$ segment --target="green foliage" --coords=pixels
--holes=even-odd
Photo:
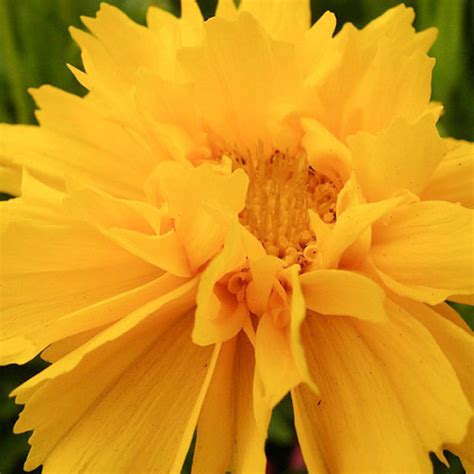
[[[84,93],[66,67],[66,62],[80,67],[80,52],[69,36],[68,25],[81,26],[80,15],[93,16],[99,7],[99,0],[0,0],[0,122],[23,123],[34,123],[34,105],[26,89],[48,83],[77,94]],[[433,98],[445,104],[446,112],[440,123],[442,133],[459,138],[473,139],[474,117],[472,111],[474,100],[474,89],[469,82],[474,75],[473,49],[469,49],[469,40],[473,35],[474,6],[470,0],[406,0],[406,4],[414,7],[417,13],[416,24],[417,30],[436,25],[440,37],[430,53],[438,59],[433,79]],[[1,369],[0,410],[0,472],[4,474],[22,472],[21,465],[26,456],[28,435],[12,436],[11,430],[19,409],[7,396],[11,390],[43,367],[43,362],[36,360],[24,367],[10,366]],[[399,2],[395,0],[311,0],[314,21],[328,8],[336,14],[340,25],[349,20],[360,27]],[[269,456],[276,451],[290,453],[295,441],[295,437],[290,399],[286,397],[274,411],[269,433]],[[179,0],[109,0],[109,3],[119,6],[138,22],[144,23],[147,8],[151,5],[159,6],[177,15],[181,14]],[[433,456],[435,472],[439,474],[464,472],[458,459],[448,453],[447,458],[452,467],[448,468]],[[472,308],[461,305],[453,306],[474,329],[474,314]],[[200,0],[199,4],[205,17],[212,16],[217,0]],[[190,456],[184,472],[190,472]],[[8,196],[0,195],[0,201]],[[288,461],[289,454],[283,460]]]

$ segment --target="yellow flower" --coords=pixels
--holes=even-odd
[[[473,378],[473,338],[470,330],[444,300],[468,301],[473,292],[473,147],[469,143],[440,139],[435,126],[441,107],[430,103],[431,60],[426,53],[435,37],[435,31],[413,32],[413,11],[401,4],[360,30],[349,24],[334,36],[335,17],[326,12],[310,29],[309,1],[243,0],[238,12],[231,0],[220,0],[215,18],[205,22],[193,0],[183,0],[181,19],[151,7],[146,28],[135,24],[117,9],[104,4],[96,18],[83,19],[90,32],[70,30],[82,50],[85,72],[70,68],[89,93],[82,99],[48,86],[31,91],[39,107],[39,126],[0,126],[2,189],[22,196],[1,204],[2,284],[1,362],[22,364],[39,354],[53,364],[14,391],[18,403],[26,405],[14,430],[33,432],[26,470],[42,465],[45,473],[88,472],[179,472],[197,426],[194,472],[265,472],[264,443],[272,408],[290,390],[299,440],[309,472],[432,472],[428,453],[450,449],[474,465]]]

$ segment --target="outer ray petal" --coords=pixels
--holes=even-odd
[[[375,226],[373,230],[373,244],[370,251],[370,255],[386,285],[398,294],[433,304],[439,303],[451,295],[474,293],[474,254],[472,250],[472,241],[474,226],[473,211],[451,203],[440,201],[425,201],[402,206],[397,209],[385,220]]]
[[[46,382],[74,370],[86,356],[110,341],[114,341],[138,326],[152,314],[162,315],[158,325],[158,330],[164,328],[181,315],[193,307],[195,299],[197,279],[189,281],[177,288],[145,304],[117,322],[76,350],[56,363],[50,366],[15,389],[12,393],[19,403],[24,403]]]
[[[448,144],[448,150],[424,189],[421,195],[422,199],[427,200],[444,200],[456,203],[460,203],[465,207],[474,208],[474,144],[467,142],[449,139],[444,141]]]
[[[174,67],[167,62],[169,52],[169,41],[159,42],[159,38],[148,29],[132,21],[119,9],[103,2],[96,18],[82,17],[82,21],[93,34],[89,34],[71,27],[71,34],[82,50],[82,58],[87,76],[82,73],[78,79],[83,82],[82,78],[86,78],[85,86],[95,93],[94,99],[100,101],[115,113],[128,112],[121,117],[133,123],[134,114],[133,101],[133,90],[135,75],[139,68],[144,67],[163,75],[170,75]]]
[[[179,472],[194,431],[201,405],[212,374],[218,349],[204,348],[193,345],[190,338],[192,319],[190,313],[172,324],[166,313],[159,312],[149,318],[146,322],[121,335],[111,343],[98,346],[90,356],[86,356],[76,367],[42,385],[28,402],[16,427],[17,431],[36,429],[31,440],[33,446],[25,467],[30,470],[43,460],[45,473],[78,472],[91,469],[104,472],[110,468],[112,459],[115,472],[127,473],[133,471]],[[55,407],[54,416],[48,408],[53,401]],[[98,379],[96,371],[105,368]],[[125,423],[128,430],[122,429]]]
[[[311,23],[311,17],[310,4],[309,0],[242,0],[240,6],[240,11],[247,11],[253,15],[265,28],[268,33],[275,39],[291,42],[299,41],[309,28]]]
[[[175,230],[166,228],[162,233],[162,222],[168,217],[165,213],[148,204],[143,202],[118,199],[68,181],[68,190],[72,198],[66,202],[72,210],[79,213],[88,222],[96,226],[101,233],[131,253],[163,270],[179,276],[186,277],[191,275],[191,270],[184,246],[179,239]]]
[[[431,70],[433,65],[433,60],[424,55],[435,35],[433,30],[417,35],[411,25],[414,17],[413,10],[399,5],[371,23],[360,32],[351,24],[346,24],[325,49],[330,51],[325,58],[323,67],[315,68],[314,72],[308,79],[307,102],[314,105],[312,112],[334,135],[343,141],[349,136],[359,131],[374,133],[384,129],[398,116],[412,122],[416,121],[429,107]],[[383,91],[379,90],[383,83]]]
[[[64,175],[67,174],[83,182],[100,188],[116,196],[137,199],[143,198],[143,183],[154,162],[148,161],[146,149],[128,133],[126,129],[102,116],[99,111],[86,104],[84,100],[71,96],[65,101],[79,102],[71,108],[66,108],[63,100],[55,96],[67,93],[53,92],[55,105],[48,110],[50,115],[40,112],[40,121],[46,116],[56,123],[51,128],[0,124],[0,161],[5,160],[6,165],[21,166],[47,183],[59,188],[63,187]],[[102,143],[102,135],[116,137],[115,144]],[[55,90],[44,87],[39,90],[46,95]],[[74,135],[75,129],[84,130],[84,136]],[[66,131],[66,123],[73,123],[74,127]],[[68,115],[68,110],[76,113]]]
[[[34,183],[34,188],[28,187],[23,197],[1,204],[1,214],[0,237],[2,253],[2,263],[0,270],[2,280],[1,303],[2,313],[1,338],[2,356],[4,363],[19,362],[23,363],[35,355],[49,343],[66,336],[88,329],[95,324],[99,325],[112,316],[100,309],[99,302],[136,289],[153,281],[161,273],[156,268],[134,257],[102,236],[91,227],[68,216],[64,216],[64,223],[58,223],[61,199],[61,193],[49,190],[26,177],[26,182]],[[84,310],[89,307],[95,315],[96,321],[84,317]],[[42,198],[36,201],[34,197],[37,191],[42,193]],[[64,318],[72,314],[69,324],[65,324]]]
[[[463,440],[473,412],[450,362],[428,330],[407,312],[393,302],[386,305],[391,321],[388,325],[370,325],[357,321],[357,330],[372,351],[384,364],[384,368],[407,415],[418,435],[426,451],[440,451],[445,442],[458,443]]]
[[[447,305],[443,303],[442,308],[436,307],[436,312],[426,305],[410,301],[405,299],[398,302],[423,324],[429,330],[455,370],[465,394],[474,410],[474,380],[472,376],[474,369],[474,339],[472,330],[468,327],[459,315]],[[474,466],[474,413],[463,441],[457,444],[448,444],[446,448],[460,457],[468,473]]]
[[[252,394],[252,389],[254,370],[254,350],[244,334],[240,333],[237,337],[223,344],[219,356],[211,383],[205,399],[198,423],[196,444],[193,461],[193,473],[212,474],[220,474],[226,472],[263,472],[266,464],[264,445],[266,432],[258,430],[253,411]]]
[[[471,330],[466,330],[462,328],[426,305],[405,299],[399,299],[398,303],[426,327],[430,332],[444,353],[455,370],[461,384],[466,395],[474,409],[474,380],[472,376],[474,369],[474,336]]]
[[[449,300],[454,302],[466,305],[474,306],[474,294],[469,294],[471,295],[453,295],[449,296]]]
[[[216,9],[216,16],[229,20],[235,19],[237,13],[237,9],[234,0],[219,0]]]
[[[359,133],[348,140],[349,145],[352,155],[355,176],[362,190],[364,196],[370,201],[378,201],[392,197],[404,189],[416,194],[420,194],[445,152],[445,147],[436,130],[434,120],[429,114],[415,124],[411,124],[401,120],[397,120],[386,130],[375,136],[364,133]]]
[[[308,309],[327,315],[335,315],[350,316],[374,322],[381,322],[387,319],[384,307],[385,295],[382,289],[372,280],[358,273],[341,270],[317,270],[300,275],[305,302]]]
[[[388,466],[394,472],[432,472],[431,464],[408,420],[381,363],[361,340],[356,330],[346,318],[332,318],[311,313],[303,325],[303,339],[307,354],[309,368],[320,390],[318,396],[302,385],[292,391],[299,440],[310,471],[316,473],[329,471],[342,472],[385,472]]]

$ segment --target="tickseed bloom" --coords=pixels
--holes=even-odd
[[[103,4],[96,18],[83,18],[88,31],[70,30],[82,50],[84,71],[70,68],[88,92],[83,99],[48,86],[31,91],[38,105],[39,126],[0,126],[2,189],[20,197],[1,204],[2,280],[1,362],[22,364],[39,354],[52,364],[12,393],[25,407],[15,427],[16,432],[33,431],[26,470],[42,465],[45,473],[114,472],[179,472],[196,428],[197,435],[193,466],[195,473],[265,472],[264,446],[271,410],[290,391],[299,441],[309,472],[431,472],[429,453],[450,450],[472,465],[474,441],[473,339],[470,330],[444,300],[468,301],[473,292],[473,145],[440,137],[435,126],[442,107],[429,101],[433,60],[426,54],[436,35],[432,29],[415,34],[412,9],[399,5],[360,30],[348,23],[334,36],[335,15],[326,13],[310,28],[309,1],[243,0],[238,11],[231,0],[220,0],[215,17],[204,22],[195,2],[183,0],[181,19],[153,7],[148,11],[148,27],[137,26],[116,8]]]

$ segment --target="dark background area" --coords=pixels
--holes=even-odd
[[[67,31],[69,25],[81,26],[80,15],[93,16],[99,7],[99,0],[0,0],[0,122],[21,123],[35,123],[33,102],[26,89],[48,83],[77,94],[85,92],[66,67],[66,62],[80,67],[80,52]],[[471,46],[474,27],[474,3],[470,0],[406,0],[406,4],[414,7],[417,14],[415,24],[417,31],[435,25],[439,30],[439,37],[430,54],[438,59],[433,78],[433,100],[444,102],[445,110],[439,126],[442,135],[471,140],[474,134],[474,89],[472,85],[474,74],[474,51]],[[12,365],[0,368],[0,474],[21,473],[28,448],[27,440],[29,435],[12,435],[12,427],[20,409],[7,396],[16,386],[46,366],[39,358],[23,366]],[[286,398],[274,411],[267,448],[271,474],[305,472],[296,442],[290,399]],[[345,22],[349,21],[360,27],[399,2],[395,0],[312,0],[313,22],[326,10],[334,11],[338,19],[338,29]],[[138,22],[144,23],[146,9],[151,5],[158,5],[179,15],[180,5],[178,0],[112,0],[107,2],[119,6]],[[458,459],[448,453],[449,469],[432,456],[436,474],[464,472]],[[216,0],[198,0],[205,18],[211,16],[215,10]],[[473,328],[474,317],[472,308],[454,305]],[[191,458],[189,455],[184,472],[189,472]]]

